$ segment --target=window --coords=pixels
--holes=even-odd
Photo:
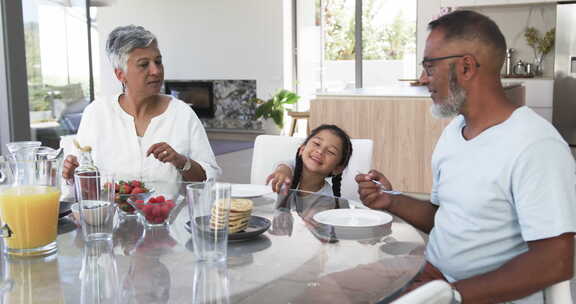
[[[416,13],[417,9],[415,0],[400,1],[382,0],[363,0],[363,28],[362,39],[363,59],[362,64],[363,78],[362,87],[379,87],[398,83],[398,79],[407,78],[415,78],[416,74]]]
[[[303,98],[298,108],[308,108],[307,101],[318,91],[332,91],[360,87],[381,87],[397,84],[399,78],[416,78],[416,24],[417,0],[398,1],[394,0],[296,0],[298,18],[296,29],[298,35],[297,56],[297,78],[298,92]],[[362,51],[361,56],[357,56],[357,40],[361,42]],[[361,22],[361,30],[357,31],[357,22]]]
[[[60,135],[76,133],[82,111],[90,101],[93,93],[91,81],[90,60],[86,10],[86,1],[30,0],[23,0],[23,14],[28,91],[30,114],[30,123],[32,140],[40,140],[45,145],[57,147]]]

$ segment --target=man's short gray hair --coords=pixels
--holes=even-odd
[[[115,28],[108,36],[106,44],[106,53],[114,69],[118,68],[126,71],[127,62],[128,58],[128,54],[136,48],[145,48],[154,42],[158,42],[156,38],[152,33],[141,26],[128,25],[126,26],[120,26]]]

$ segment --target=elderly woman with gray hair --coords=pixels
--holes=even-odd
[[[92,146],[92,156],[96,166],[103,172],[109,172],[121,177],[147,180],[180,181],[201,181],[219,175],[220,171],[208,141],[206,133],[200,121],[190,106],[180,100],[160,93],[164,79],[164,66],[156,37],[149,31],[140,26],[129,25],[118,27],[109,34],[106,45],[106,52],[113,66],[115,75],[122,85],[123,92],[111,99],[96,100],[85,109],[76,138],[82,146]],[[64,162],[63,178],[72,179],[75,168],[79,165],[76,156],[68,155]]]

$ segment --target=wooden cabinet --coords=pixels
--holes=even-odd
[[[326,123],[339,125],[353,138],[365,138],[374,140],[372,167],[384,173],[390,180],[395,190],[414,193],[430,193],[432,184],[431,157],[437,141],[445,126],[449,123],[451,119],[439,119],[432,116],[430,109],[432,101],[430,97],[414,97],[360,96],[347,96],[327,95],[318,97],[310,101],[310,113],[309,124],[311,129]],[[506,93],[509,99],[518,104],[524,104],[524,87],[517,85],[506,88]]]
[[[336,124],[342,128],[353,138],[366,138],[374,140],[374,146],[372,167],[384,173],[390,180],[396,190],[419,193],[429,193],[431,189],[431,168],[430,164],[431,156],[437,140],[449,120],[440,120],[433,117],[429,110],[431,102],[431,98],[407,97],[331,97],[325,96],[312,100],[310,106],[310,115],[309,124],[312,129],[323,123]]]

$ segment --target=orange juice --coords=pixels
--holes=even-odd
[[[11,249],[30,249],[45,246],[56,240],[60,191],[56,187],[40,186],[20,186],[0,188],[0,216],[3,226],[7,224],[12,233],[10,237],[5,239],[7,247]]]

